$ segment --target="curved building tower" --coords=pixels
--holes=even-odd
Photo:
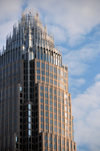
[[[47,33],[47,28],[42,26],[42,22],[40,21],[38,13],[34,15],[30,12],[27,14],[22,14],[22,18],[18,21],[18,25],[13,25],[13,33],[8,35],[6,39],[6,49],[3,48],[0,54],[0,151],[76,151],[76,144],[74,141],[74,126],[72,113],[71,100],[71,96],[68,91],[68,67],[62,64],[62,55],[60,51],[54,47],[54,39],[52,35]]]

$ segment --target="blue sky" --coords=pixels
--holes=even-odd
[[[0,49],[3,45],[5,46],[6,35],[12,31],[13,24],[16,23],[21,16],[21,11],[28,9],[38,10],[41,19],[43,24],[47,24],[47,29],[54,35],[55,43],[55,48],[58,44],[58,49],[62,50],[63,60],[63,64],[68,65],[69,69],[68,76],[69,74],[69,91],[72,95],[72,112],[74,116],[75,126],[75,141],[77,144],[77,151],[100,151],[100,92],[100,0],[61,0],[27,0],[29,1],[23,0],[0,0]]]

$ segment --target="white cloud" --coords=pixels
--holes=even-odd
[[[26,0],[16,0],[18,1],[14,0],[8,0],[10,1],[6,0],[0,0],[0,48],[4,46],[3,45],[5,46],[6,37],[11,31],[12,33],[13,27],[13,25],[17,22],[19,21],[17,20],[21,18],[22,7],[22,5],[23,7]]]
[[[32,7],[32,3],[33,4],[33,8],[38,9],[39,9],[40,13],[40,15],[42,11],[44,15],[45,16],[41,15],[44,19],[44,22],[48,24],[46,25],[53,24],[54,26],[58,26],[57,25],[64,29],[65,29],[66,39],[68,38],[66,37],[70,38],[69,43],[73,45],[74,42],[76,44],[75,40],[76,41],[79,43],[80,37],[82,38],[81,40],[85,37],[81,35],[85,35],[89,32],[90,32],[93,27],[100,23],[100,16],[99,18],[100,11],[99,7],[100,5],[100,1],[98,0],[86,0],[82,1],[78,0],[75,1],[71,0],[61,0],[63,1],[57,0],[47,0],[49,1],[43,0],[44,1],[39,0],[35,1],[33,0],[29,0],[28,3],[28,7]],[[73,40],[73,43],[72,42]]]
[[[69,81],[71,87],[77,87],[78,88],[84,84],[85,84],[85,79],[81,78],[77,79],[73,78],[70,78]]]
[[[69,51],[69,53],[64,54],[63,59],[64,64],[67,64],[68,61],[69,70],[69,74],[72,75],[83,75],[85,73],[89,66],[89,63],[95,61],[95,59],[96,59],[99,54],[100,56],[100,43],[94,42],[93,44],[89,44],[85,45],[80,49],[79,50],[75,50]]]
[[[95,81],[100,81],[100,74],[98,74],[97,76],[96,74]]]
[[[88,150],[95,151],[93,150],[99,151],[100,149],[100,142],[99,144],[100,136],[100,117],[99,119],[100,111],[100,79],[99,81],[94,83],[93,85],[86,89],[86,91],[84,93],[77,95],[77,97],[72,100],[72,105],[73,113],[75,120],[75,140],[77,143],[77,145],[83,146],[83,148],[84,150],[84,146],[88,145],[87,146]],[[79,150],[81,151],[81,149]]]

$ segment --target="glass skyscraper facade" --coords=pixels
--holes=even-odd
[[[54,47],[54,39],[52,35],[47,33],[47,29],[45,25],[44,28],[40,19],[38,13],[34,15],[30,12],[27,14],[22,14],[22,16],[18,23],[13,26],[13,33],[8,35],[6,39],[6,48],[1,51],[0,56],[0,151],[63,151],[76,151],[76,144],[74,141],[74,125],[72,113],[71,96],[68,91],[68,67],[62,64],[62,54],[59,50]]]

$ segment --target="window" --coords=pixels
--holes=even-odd
[[[53,131],[53,126],[50,126],[50,131]]]
[[[46,72],[46,76],[49,76],[49,72]]]
[[[45,93],[45,98],[48,98],[48,93]]]
[[[31,109],[31,104],[28,104],[28,109]]]
[[[64,122],[64,118],[62,118],[62,122]]]
[[[52,101],[50,101],[50,105],[52,105]]]
[[[63,71],[61,69],[61,76],[63,76]]]
[[[41,68],[44,69],[44,63],[41,63]]]
[[[46,70],[50,69],[49,68],[48,64],[46,64]]]
[[[63,123],[62,126],[63,130],[65,128]]]
[[[57,141],[57,139],[55,137],[54,140],[55,144]]]
[[[45,142],[45,147],[48,147],[47,142]]]
[[[65,135],[65,131],[63,129],[62,131],[62,135]]]
[[[40,69],[37,69],[37,74],[40,74]]]
[[[28,110],[28,116],[31,116],[31,111]]]
[[[50,71],[53,72],[53,68],[54,67],[50,66]]]
[[[48,130],[48,125],[44,126],[46,127],[46,130]]]
[[[67,107],[65,107],[65,111],[67,111]]]
[[[58,150],[61,150],[61,146],[58,146]]]
[[[65,123],[67,123],[67,119],[65,119]]]
[[[45,75],[45,74],[44,70],[41,70],[41,74],[44,75]]]
[[[58,96],[60,96],[60,91],[58,91]]]
[[[55,88],[54,93],[56,96],[56,90]]]
[[[52,88],[51,89],[50,87],[49,92],[52,93]]]
[[[63,82],[63,78],[61,78],[61,82]]]
[[[53,120],[50,120],[50,124],[53,124]]]
[[[54,114],[54,119],[57,119],[57,115]]]
[[[49,82],[49,78],[46,78],[46,82],[50,83]]]
[[[67,105],[67,101],[65,101],[65,105]]]
[[[57,121],[54,121],[54,125],[57,126]]]
[[[49,98],[52,99],[52,95],[50,93]]]
[[[41,122],[44,122],[44,118],[42,116],[41,118]]]
[[[45,106],[45,110],[48,110],[48,106]]]
[[[60,114],[60,110],[58,110],[58,114]]]
[[[40,92],[40,96],[43,97],[43,92]]]
[[[49,92],[48,91],[48,87],[45,87],[45,91]]]
[[[54,106],[57,107],[57,103],[55,102],[54,101]]]
[[[52,112],[52,107],[50,107],[50,111]]]
[[[68,126],[67,125],[65,126],[66,130],[68,130]]]
[[[49,144],[49,148],[52,148],[52,144],[50,142]]]
[[[48,117],[48,112],[45,112],[45,116]]]
[[[15,137],[15,141],[17,142],[18,141],[18,137]]]
[[[50,83],[53,84],[53,80],[51,79],[50,78]]]
[[[32,124],[28,123],[28,129],[31,129],[31,125]]]
[[[61,117],[59,115],[58,118],[59,122],[61,119]]]
[[[61,129],[58,129],[58,133],[61,133]]]
[[[53,118],[53,114],[51,112],[50,114],[50,118]]]
[[[52,137],[50,135],[49,140],[50,141],[52,142]]]
[[[31,117],[28,117],[28,122],[31,122]]]
[[[60,108],[60,104],[58,102],[58,108]]]
[[[62,111],[62,116],[64,116],[64,111]]]
[[[45,81],[45,77],[42,76],[42,81]]]
[[[66,79],[66,72],[64,72],[64,76]]]
[[[54,96],[54,100],[56,101],[56,96]]]
[[[41,124],[41,128],[44,129],[44,124]]]
[[[46,117],[45,122],[48,123],[48,119]]]
[[[40,90],[43,91],[43,86],[40,86]]]
[[[40,80],[40,76],[38,74],[37,76],[37,80]]]
[[[44,107],[45,106],[41,105],[41,109],[44,109]]]
[[[67,117],[67,113],[65,113],[65,117]]]
[[[45,99],[45,104],[48,104],[48,100]]]
[[[55,107],[54,109],[54,113],[57,113],[57,109]]]
[[[54,132],[57,132],[57,128],[55,126],[54,128]]]
[[[22,87],[20,87],[20,91],[22,91]]]
[[[31,133],[31,130],[28,130],[28,134],[30,137]]]
[[[58,87],[60,87],[60,83],[58,81]]]
[[[57,85],[57,81],[54,80],[54,85]]]
[[[69,109],[69,114],[71,111],[69,107]]]
[[[57,71],[56,67],[54,67],[54,73],[58,72]]]
[[[51,73],[50,72],[50,77],[53,78],[53,74]]]
[[[48,138],[45,134],[45,140],[49,139]]]
[[[69,121],[69,125],[71,125],[71,121]]]
[[[54,79],[57,79],[57,77],[54,73]]]
[[[43,116],[44,115],[44,111],[41,111],[41,115]]]
[[[57,149],[57,145],[55,143],[54,145],[54,149]]]
[[[41,103],[43,103],[43,98],[40,99]]]
[[[60,69],[57,69],[57,74],[61,75],[60,74]]]
[[[37,62],[37,67],[40,68],[40,62]]]

